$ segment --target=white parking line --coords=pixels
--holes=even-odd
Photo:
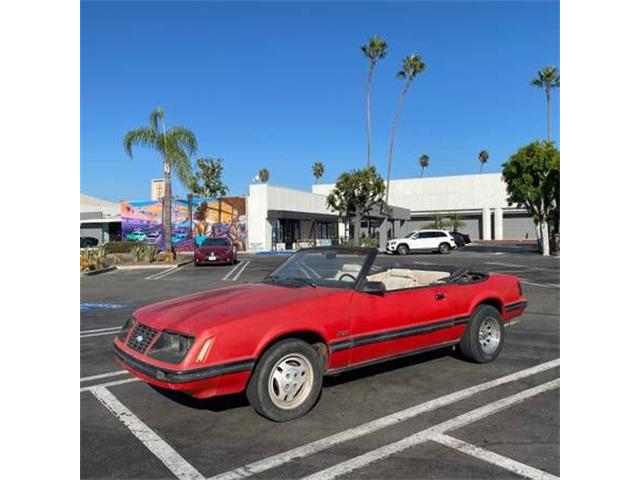
[[[115,335],[119,333],[119,329],[110,331],[103,332],[90,334],[80,335],[80,338],[87,338],[100,336],[109,335]]]
[[[553,269],[545,267],[539,267],[523,265],[510,263],[498,262],[484,262],[485,264],[490,265],[495,265],[523,269],[527,270],[550,271],[557,271],[557,269]]]
[[[80,388],[80,393],[87,391],[92,391],[97,388],[104,388],[129,383],[140,381],[140,379],[136,377],[131,377],[133,378],[129,378],[122,380],[118,380],[104,383]]]
[[[246,261],[247,260],[241,260],[238,264],[231,269],[222,279],[224,281],[228,280],[230,276],[234,274],[237,269],[243,265]]]
[[[528,285],[536,286],[546,288],[560,288],[560,284],[546,283],[539,283],[533,282],[526,280],[520,279],[520,283]]]
[[[519,380],[560,366],[560,358],[551,361],[480,384],[431,400],[358,426],[301,446],[214,476],[208,480],[221,480],[242,479],[277,467],[296,459],[306,457],[340,444],[364,436],[441,407],[466,399],[486,390]]]
[[[105,378],[122,375],[129,373],[125,370],[117,370],[119,371],[115,371],[107,373],[90,376],[86,377],[82,377],[80,378],[80,382],[84,382]]]
[[[487,450],[477,446],[452,437],[450,435],[433,435],[432,440],[441,444],[459,451],[512,472],[518,475],[534,480],[556,480],[560,477],[555,476],[543,471]]]
[[[365,467],[375,462],[408,449],[425,443],[434,439],[435,436],[443,434],[451,430],[457,429],[496,413],[514,405],[521,403],[532,397],[560,387],[560,380],[556,379],[551,381],[504,398],[416,433],[396,442],[391,443],[370,451],[364,454],[333,466],[309,476],[304,480],[331,480],[337,477]]]
[[[236,281],[246,268],[249,265],[250,261],[248,260],[237,272],[231,279],[231,281]]]
[[[136,416],[116,398],[113,394],[103,387],[99,387],[92,390],[92,394],[120,421],[179,479],[184,479],[197,480],[204,479],[204,476],[190,464],[156,433]]]
[[[80,335],[95,333],[109,331],[116,331],[121,329],[121,327],[119,326],[114,326],[116,327],[111,327],[98,329],[86,330],[82,330],[80,331]]]
[[[167,276],[173,273],[178,270],[178,266],[172,266],[167,269],[163,270],[160,272],[154,274],[144,278],[147,280],[156,280]]]

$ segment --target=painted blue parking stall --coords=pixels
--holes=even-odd
[[[109,303],[86,303],[80,302],[80,311],[83,312],[97,311],[112,310],[124,308],[128,306],[127,304]]]

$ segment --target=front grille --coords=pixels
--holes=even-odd
[[[128,346],[133,349],[143,354],[147,349],[158,332],[157,330],[141,324],[138,324],[133,331],[129,337]]]

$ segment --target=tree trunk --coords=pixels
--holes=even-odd
[[[541,220],[541,224],[542,248],[542,256],[549,256],[550,252],[549,232],[548,227],[548,222],[545,217],[545,220]]]
[[[421,179],[423,177],[424,167],[421,169]]]
[[[551,142],[551,94],[550,90],[547,90],[546,94],[547,98],[547,140]]]
[[[385,196],[385,201],[387,208],[388,213],[389,199],[390,179],[395,138],[397,130],[399,115],[401,111],[404,100],[411,84],[411,79],[407,79],[407,82],[403,91],[401,94],[395,113],[390,142],[387,171],[387,182]]]
[[[164,248],[167,252],[171,251],[171,245],[172,247],[171,238],[172,235],[171,230],[171,194],[172,196],[171,187],[171,167],[166,158],[165,157],[163,166],[164,174],[164,180],[165,184],[163,200],[162,217],[162,227]]]
[[[356,210],[354,218],[354,240],[356,241],[356,245],[360,245],[361,227],[361,219],[362,215],[359,209],[356,209]]]
[[[366,91],[366,109],[367,143],[367,168],[371,167],[370,166],[371,156],[371,129],[370,106],[370,94],[372,77],[375,66],[375,62],[371,62],[370,68],[367,80]]]

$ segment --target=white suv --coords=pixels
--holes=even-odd
[[[386,247],[386,251],[390,253],[405,255],[412,251],[436,251],[442,254],[448,254],[451,250],[456,248],[455,241],[448,231],[442,230],[419,230],[409,233],[406,237],[399,239],[393,239],[388,241]]]

